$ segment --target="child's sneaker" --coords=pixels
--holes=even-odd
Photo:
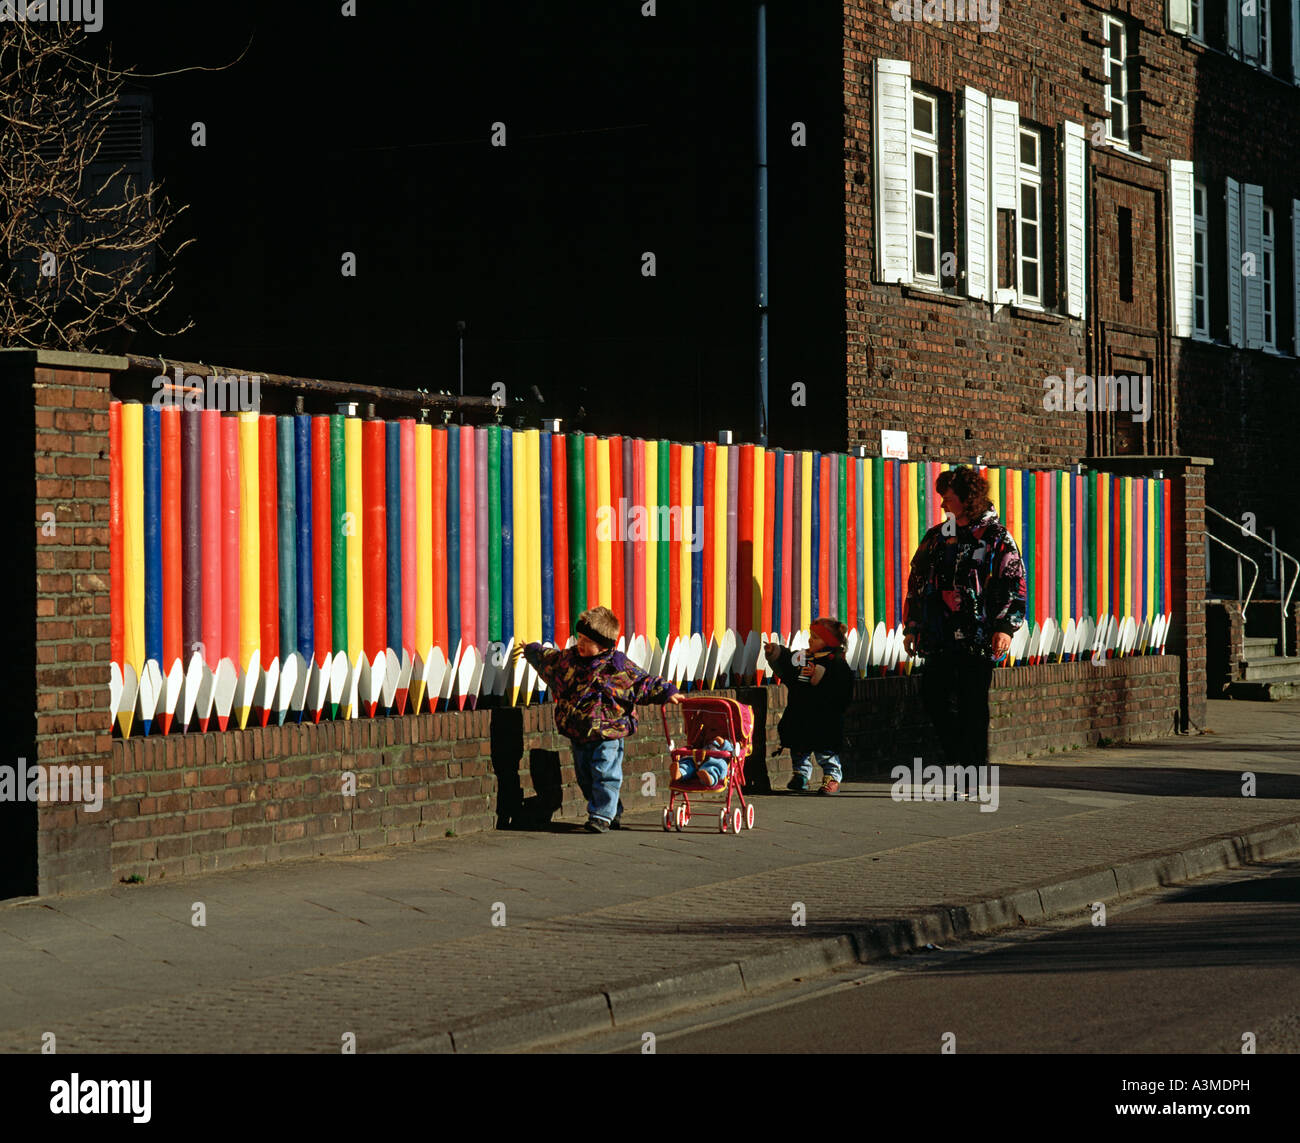
[[[794,773],[787,784],[786,789],[795,792],[803,792],[806,788],[806,781],[802,774]]]
[[[609,822],[597,817],[591,816],[584,827],[587,833],[600,834],[608,831],[609,827]]]
[[[838,780],[827,777],[828,778],[824,778],[818,793],[824,795],[832,795],[838,792],[840,784]]]

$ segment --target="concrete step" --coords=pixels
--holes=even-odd
[[[1263,681],[1239,681],[1230,683],[1227,689],[1227,696],[1235,700],[1256,701],[1278,701],[1290,699],[1300,699],[1300,674],[1288,677],[1276,678]]]
[[[1243,641],[1244,645],[1244,657],[1248,660],[1253,660],[1257,658],[1276,655],[1278,650],[1278,639],[1271,637],[1246,636]]]
[[[1253,658],[1245,661],[1240,672],[1240,680],[1249,682],[1260,681],[1292,676],[1300,677],[1300,659],[1293,657],[1268,656]]]

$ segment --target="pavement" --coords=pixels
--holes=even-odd
[[[340,1052],[462,1052],[524,1050],[615,1027],[649,1031],[666,1014],[781,987],[789,981],[913,948],[1034,923],[1229,868],[1300,852],[1300,703],[1211,702],[1206,733],[1102,749],[1076,750],[998,767],[998,809],[984,813],[977,802],[894,800],[889,783],[846,783],[835,797],[781,793],[755,798],[756,827],[739,835],[718,833],[717,812],[700,805],[686,831],[663,832],[660,812],[628,814],[622,831],[590,836],[572,819],[538,832],[495,832],[339,857],[317,857],[70,896],[0,903],[0,1052],[40,1052],[44,1033],[54,1033],[58,1052]]]

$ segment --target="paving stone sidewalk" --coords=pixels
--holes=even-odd
[[[895,802],[886,783],[847,783],[836,797],[779,794],[756,799],[757,828],[740,836],[718,834],[716,813],[699,812],[688,831],[664,834],[657,814],[630,815],[624,831],[588,836],[569,821],[546,833],[501,832],[341,857],[315,858],[67,897],[0,904],[0,1051],[39,1052],[43,1032],[55,1033],[59,1052],[336,1052],[349,1032],[360,1050],[487,1050],[527,1039],[529,1028],[593,1027],[616,1010],[620,1021],[647,1019],[690,998],[759,987],[807,970],[809,943],[826,948],[871,924],[909,921],[1075,879],[1150,855],[1179,852],[1211,838],[1250,835],[1300,821],[1300,704],[1211,703],[1210,733],[1104,750],[1075,751],[999,768],[1000,808],[984,814],[974,802]],[[1243,797],[1244,773],[1255,774],[1255,796]],[[190,923],[196,903],[207,912],[202,928]],[[791,924],[800,904],[807,924]]]

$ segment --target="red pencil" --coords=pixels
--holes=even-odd
[[[584,607],[591,608],[599,605],[598,547],[598,510],[601,498],[598,487],[596,457],[596,437],[592,434],[583,434],[585,479],[587,599]]]
[[[850,630],[855,629],[857,624],[857,570],[856,566],[857,536],[856,458],[850,456],[845,467],[846,477],[846,506],[847,518],[846,522],[847,534],[841,540],[847,553],[846,566],[846,587],[847,609],[846,624]],[[924,522],[920,529],[922,534],[926,529]]]
[[[278,509],[277,424],[275,415],[266,414],[259,417],[258,428],[260,578],[259,588],[260,604],[260,669],[265,672],[278,656],[279,646]],[[273,696],[264,696],[268,707]],[[263,716],[270,711],[263,709]]]
[[[681,616],[681,560],[683,550],[681,540],[688,523],[681,505],[681,444],[671,443],[669,447],[669,491],[670,521],[673,517],[672,508],[684,514],[671,528],[669,542],[669,637],[679,637]]]
[[[885,624],[888,631],[892,631],[896,625],[894,584],[895,570],[894,548],[895,531],[902,525],[893,509],[896,502],[894,486],[896,463],[887,460],[883,465],[884,525],[883,533],[884,539]]]
[[[633,441],[633,497],[640,523],[635,532],[634,549],[634,605],[633,628],[627,632],[629,643],[633,634],[647,635],[646,596],[646,551],[644,514],[646,501],[645,484],[645,440],[638,438]],[[636,509],[629,507],[630,514]]]
[[[830,590],[829,561],[831,554],[831,513],[838,510],[838,505],[833,510],[830,503],[830,490],[831,456],[824,454],[819,457],[820,473],[818,489],[819,504],[813,506],[820,516],[819,550],[815,555],[814,572],[817,576],[820,609],[822,614],[834,615],[837,607]]]
[[[455,652],[453,648],[448,648],[447,569],[447,427],[435,427],[432,432],[431,464],[432,472],[432,545],[433,643],[441,649],[445,657]],[[437,696],[430,696],[430,710],[434,706]]]
[[[311,421],[312,441],[311,459],[312,473],[312,563],[315,662],[324,669],[334,650],[332,627],[332,574],[330,452],[330,421],[327,415],[315,415]]]
[[[782,491],[781,613],[779,617],[778,632],[782,639],[793,633],[793,618],[798,612],[793,597],[793,570],[796,547],[794,536],[794,467],[796,459],[794,453],[786,452],[782,458]]]
[[[754,569],[754,522],[753,518],[754,472],[754,445],[744,444],[739,449],[738,506],[737,520],[736,625],[739,641],[743,642],[753,628]]]
[[[567,477],[567,437],[558,431],[551,436],[552,460],[552,507],[553,517],[552,540],[553,544],[555,645],[560,648],[564,647],[570,635],[570,624],[568,532]]]
[[[715,490],[717,444],[707,441],[704,446],[704,475],[703,498],[704,536],[703,559],[703,625],[702,638],[705,646],[714,631],[714,590]]]
[[[614,514],[611,550],[611,608],[619,619],[620,629],[626,631],[627,625],[625,590],[625,537],[622,529],[626,523],[626,516],[619,510],[624,498],[623,441],[622,436],[612,436],[609,442],[610,504]],[[623,504],[624,509],[631,507]]]

